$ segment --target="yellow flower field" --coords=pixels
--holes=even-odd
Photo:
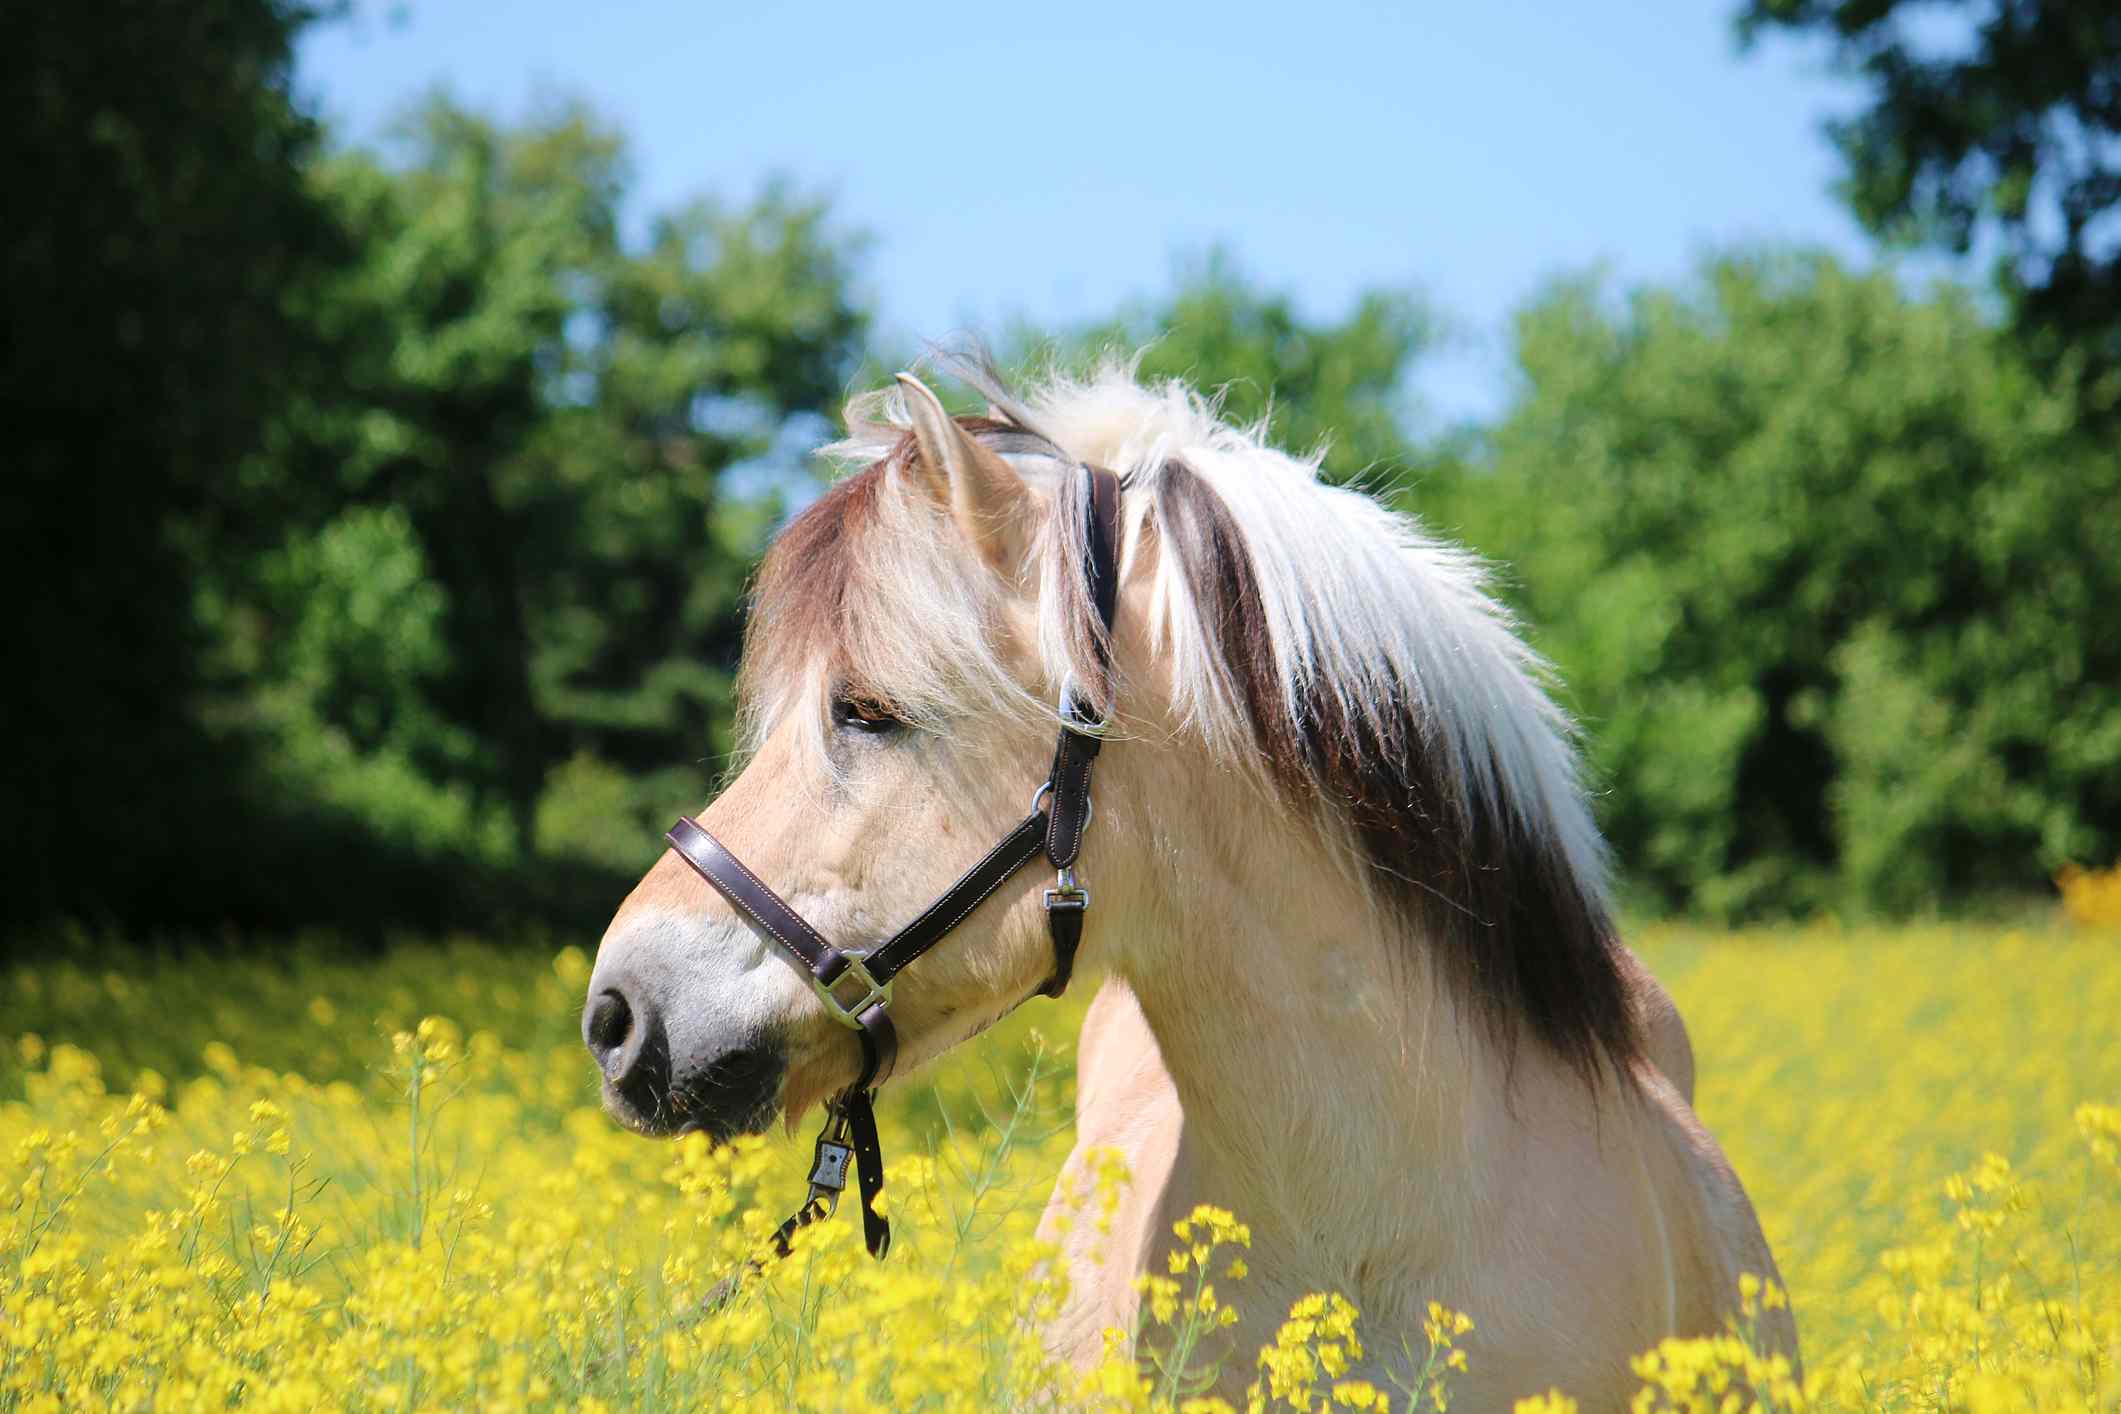
[[[808,1135],[709,1151],[700,1140],[655,1144],[619,1132],[596,1111],[591,1068],[573,1031],[588,964],[582,952],[403,946],[358,962],[293,947],[278,963],[187,957],[92,971],[61,938],[0,979],[0,1409],[155,1408],[1200,1408],[1204,1338],[1245,1302],[1243,1213],[1197,1212],[1171,1272],[1147,1283],[1148,1329],[1113,1336],[1107,1365],[1084,1379],[1049,1364],[1027,1331],[1054,1294],[1030,1235],[1067,1147],[1071,1038],[1088,985],[1062,1006],[1028,1007],[928,1080],[895,1087],[884,1114],[896,1245],[883,1265],[865,1259],[852,1215],[813,1230],[793,1259],[729,1292],[716,1289],[800,1196]],[[1805,1388],[1749,1352],[1743,1332],[1643,1353],[1641,1407],[1928,1410],[2121,1409],[2121,934],[2096,924],[2022,933],[1947,926],[1863,933],[1649,931],[1638,944],[1683,1006],[1700,1060],[1699,1108],[1748,1183],[1782,1264],[1805,1344]],[[1481,1311],[1431,1310],[1424,1361],[1389,1388],[1343,1377],[1359,1349],[1358,1314],[1335,1292],[1299,1305],[1246,1375],[1255,1407],[1440,1408],[1477,1345]],[[1561,1390],[1522,1407],[1570,1408]]]

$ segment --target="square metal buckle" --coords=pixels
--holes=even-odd
[[[862,1013],[877,1005],[888,1006],[891,999],[891,982],[878,984],[866,967],[863,958],[846,953],[847,967],[829,985],[811,974],[809,979],[814,990],[824,1003],[829,1014],[842,1025],[860,1030]],[[843,1002],[835,990],[851,979],[862,989],[862,994],[850,1004]]]

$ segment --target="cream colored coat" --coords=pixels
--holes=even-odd
[[[1665,1335],[1719,1331],[1742,1272],[1780,1279],[1743,1189],[1691,1109],[1694,1055],[1670,995],[1628,954],[1650,1063],[1605,1091],[1596,1121],[1582,1120],[1582,1088],[1545,1065],[1524,1065],[1517,1117],[1478,1130],[1485,1176],[1472,1186],[1440,1181],[1424,1157],[1393,1143],[1389,1115],[1322,1150],[1296,1140],[1274,1151],[1242,1156],[1189,1117],[1142,1006],[1124,981],[1107,980],[1082,1025],[1077,1067],[1077,1140],[1041,1230],[1062,1243],[1072,1296],[1050,1340],[1080,1366],[1096,1362],[1106,1328],[1134,1329],[1137,1274],[1162,1271],[1172,1223],[1205,1201],[1250,1218],[1256,1247],[1245,1282],[1221,1284],[1221,1296],[1243,1314],[1220,1353],[1227,1364],[1222,1389],[1234,1394],[1256,1374],[1248,1362],[1306,1289],[1341,1290],[1362,1310],[1372,1378],[1388,1388],[1397,1331],[1420,1348],[1420,1315],[1429,1299],[1475,1315],[1467,1373],[1453,1378],[1453,1408],[1508,1410],[1516,1399],[1558,1386],[1590,1409],[1623,1409],[1636,1386],[1618,1352],[1647,1350]],[[1101,1149],[1118,1153],[1130,1171],[1106,1230],[1084,1216]],[[1340,1201],[1351,1177],[1369,1207],[1397,1208],[1403,1218],[1379,1238]],[[1275,1040],[1249,1037],[1235,1061],[1248,1067],[1275,1065]],[[1795,1357],[1795,1327],[1784,1310],[1769,1321],[1769,1340]]]

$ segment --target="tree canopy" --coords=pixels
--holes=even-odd
[[[7,431],[8,490],[0,505],[9,688],[2,697],[9,784],[0,794],[0,919],[154,896],[178,867],[165,843],[225,814],[242,745],[201,720],[207,682],[194,594],[223,542],[261,535],[273,509],[255,493],[252,461],[311,354],[314,330],[289,308],[299,291],[348,253],[340,230],[307,176],[320,134],[287,99],[292,36],[313,12],[287,0],[233,0],[205,5],[33,6],[12,17],[0,58],[0,163],[7,175],[7,216],[0,224],[0,417]]]
[[[775,518],[775,492],[846,382],[867,324],[851,285],[860,243],[792,188],[649,214],[644,239],[624,238],[624,142],[580,110],[560,105],[507,128],[438,96],[415,110],[383,151],[332,151],[289,93],[291,39],[317,12],[272,0],[217,0],[191,7],[39,9],[10,48],[8,162],[6,398],[15,476],[5,505],[12,649],[28,680],[6,698],[18,783],[8,793],[7,913],[19,922],[60,914],[176,926],[467,921],[552,904],[579,869],[629,869],[653,852],[653,816],[702,795],[727,746],[728,687],[748,566]]]
[[[655,216],[639,250],[619,237],[627,180],[622,141],[580,110],[562,107],[507,130],[438,98],[409,117],[388,160],[350,152],[321,165],[318,179],[361,254],[316,309],[352,377],[293,412],[279,458],[292,485],[329,488],[311,519],[261,561],[270,633],[233,636],[275,685],[283,750],[326,790],[390,800],[497,853],[560,846],[613,865],[654,851],[648,818],[696,795],[728,742],[710,723],[725,723],[744,579],[774,517],[771,477],[730,477],[788,460],[787,438],[809,441],[854,362],[866,321],[850,297],[852,243],[832,228],[822,207],[780,187],[736,209],[704,201]],[[362,781],[379,771],[394,785],[374,793]]]
[[[66,917],[178,930],[593,923],[654,852],[661,824],[708,793],[730,746],[731,688],[751,564],[794,497],[872,338],[859,237],[795,185],[638,212],[623,137],[581,107],[556,102],[509,123],[432,95],[375,148],[333,147],[290,95],[289,43],[318,12],[283,0],[205,0],[193,6],[30,10],[3,56],[11,218],[0,230],[10,494],[1,504],[11,662],[4,921],[17,932]],[[1559,280],[1519,314],[1513,399],[1489,427],[1426,439],[1409,388],[1436,321],[1407,290],[1376,289],[1322,318],[1218,252],[1184,266],[1168,289],[1019,352],[1071,363],[1120,351],[1151,377],[1182,376],[1298,452],[1324,446],[1324,474],[1376,488],[1488,553],[1583,719],[1599,804],[1628,894],[1643,906],[1741,917],[1821,908],[1915,910],[2037,889],[2051,868],[2121,852],[2121,460],[2112,453],[2116,246],[2105,234],[2113,167],[2113,22],[2060,7],[2004,3],[1948,58],[1909,48],[1902,1],[1753,0],[1748,27],[1828,28],[1876,81],[1878,105],[1840,130],[1856,205],[1879,231],[1963,244],[1984,221],[2014,235],[2010,321],[1961,285],[1916,292],[1889,263],[1867,274],[1804,251],[1725,253],[1681,280],[1623,290],[1596,276]]]
[[[1265,419],[1278,443],[1304,453],[1323,447],[1325,474],[1341,480],[1392,475],[1415,454],[1409,439],[1411,369],[1436,338],[1436,321],[1418,295],[1402,289],[1366,291],[1339,320],[1307,318],[1286,292],[1262,288],[1246,277],[1233,254],[1219,250],[1180,265],[1172,290],[1161,298],[1140,300],[1112,317],[1075,331],[1064,341],[1064,360],[1137,355],[1144,378],[1180,378],[1219,397],[1226,415],[1244,424]]]
[[[1457,487],[1441,509],[1509,567],[1536,640],[1554,659],[1581,715],[1623,877],[1652,905],[1739,916],[1824,907],[1918,909],[1947,898],[2036,890],[2043,873],[2069,859],[2105,859],[2121,844],[2121,626],[2101,607],[2121,601],[2121,462],[2077,424],[2073,403],[1952,287],[1911,298],[1890,271],[1855,274],[1822,255],[1775,253],[1714,259],[1687,286],[1617,292],[1595,278],[1561,282],[1518,317],[1517,344],[1525,391],[1494,431],[1492,468]]]
[[[1819,37],[1870,90],[1869,106],[1828,126],[1845,165],[1842,194],[1867,228],[1894,241],[1933,244],[1963,255],[1985,234],[1994,235],[2008,260],[2002,277],[2027,333],[2041,336],[2041,353],[2080,349],[2104,376],[2095,388],[2100,408],[2121,407],[2121,9],[2063,0],[1998,0],[1980,5],[1941,6],[1921,0],[1748,0],[1738,19],[1740,36],[1750,42],[1771,31]]]

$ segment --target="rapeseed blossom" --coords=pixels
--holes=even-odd
[[[1442,1291],[1413,1332],[1372,1330],[1346,1292],[1319,1291],[1293,1302],[1264,1351],[1229,1347],[1248,1289],[1247,1215],[1203,1206],[1176,1224],[1169,1259],[1140,1282],[1141,1324],[1107,1333],[1105,1361],[1087,1372],[1057,1367],[1035,1334],[1065,1296],[1037,1219],[1069,1144],[1067,1059],[1027,1027],[1066,1028],[1068,1013],[1014,1019],[921,1084],[895,1087],[885,1114],[894,1251],[871,1263],[847,1219],[806,1228],[791,1258],[750,1276],[745,1265],[800,1196],[805,1139],[643,1142],[604,1118],[572,1024],[588,960],[570,948],[546,965],[460,942],[353,965],[317,955],[277,967],[168,959],[124,976],[51,960],[0,976],[5,1016],[24,1019],[0,1055],[0,1409],[123,1408],[1308,1409],[1447,1410],[1458,1378],[1480,1367],[1482,1311],[1456,1311]],[[1959,1411],[2121,1409],[2121,1006],[2121,956],[2112,933],[2081,927],[2050,933],[1651,933],[1641,949],[1681,1001],[1700,1061],[1699,1109],[1748,1183],[1790,1289],[1747,1278],[1731,1328],[1638,1353],[1639,1409]],[[1805,1375],[1760,1350],[1751,1323],[1787,1301],[1804,1335]],[[1094,1155],[1074,1220],[1108,1224],[1125,1161]],[[1523,1392],[1523,1414],[1563,1414],[1574,1402],[1562,1389]]]

